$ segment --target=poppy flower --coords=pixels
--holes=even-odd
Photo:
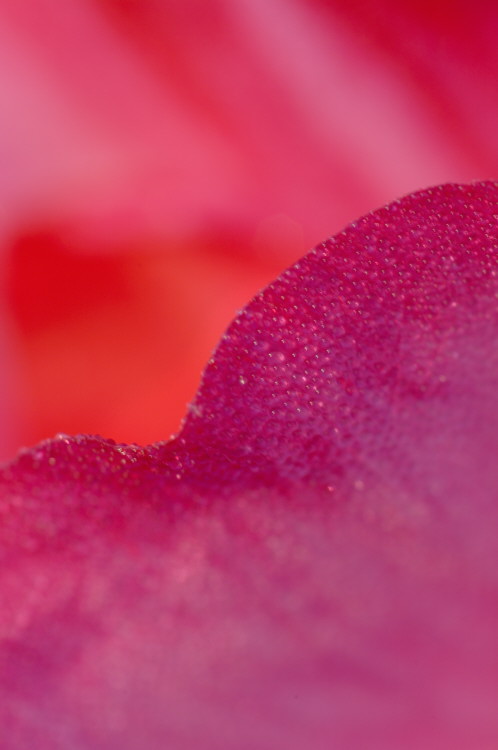
[[[187,403],[194,395],[200,371],[230,318],[251,296],[322,237],[339,230],[348,220],[398,195],[439,182],[492,178],[498,171],[496,85],[498,66],[496,3],[480,0],[474,3],[313,0],[175,1],[71,0],[55,4],[50,0],[3,0],[0,10],[0,176],[2,263],[0,274],[2,381],[0,411],[0,458],[10,458],[20,445],[29,445],[57,432],[100,432],[123,441],[153,442],[176,430]]]
[[[358,220],[303,258],[257,295],[230,325],[208,367],[177,438],[145,447],[117,444],[99,437],[61,435],[23,453],[1,473],[1,580],[0,720],[3,748],[176,748],[338,748],[492,749],[498,744],[497,470],[498,400],[498,183],[450,184],[412,194]]]

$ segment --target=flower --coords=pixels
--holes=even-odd
[[[492,748],[498,743],[497,586],[496,562],[498,393],[498,183],[451,184],[413,194],[366,216],[315,249],[254,298],[230,326],[210,363],[179,435],[171,441],[142,448],[88,436],[55,438],[25,452],[0,475],[2,626],[0,712],[5,750],[24,748],[284,748]]]
[[[0,458],[57,431],[98,431],[123,440],[157,441],[177,429],[186,402],[192,400],[201,368],[229,320],[246,300],[323,236],[337,232],[346,221],[398,195],[442,181],[463,181],[496,176],[498,112],[495,92],[498,71],[495,3],[362,1],[278,0],[213,0],[208,4],[192,0],[92,1],[4,0],[0,9],[0,135],[1,259],[1,355]]]

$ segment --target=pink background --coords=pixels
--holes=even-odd
[[[498,15],[495,2],[463,2],[279,0],[99,0],[3,0],[0,9],[0,187],[1,287],[0,458],[9,458],[20,447],[62,431],[100,433],[118,440],[144,442],[167,438],[176,428],[196,388],[202,368],[231,317],[255,292],[308,249],[356,217],[402,194],[440,182],[493,178],[498,174],[498,48]]]

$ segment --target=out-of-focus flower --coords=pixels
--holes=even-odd
[[[231,325],[208,368],[180,435],[171,442],[145,448],[113,444],[100,438],[61,436],[24,453],[0,474],[0,585],[1,589],[0,716],[3,748],[132,750],[136,748],[281,749],[471,750],[497,747],[498,735],[497,467],[498,405],[498,183],[449,185],[411,195],[365,217],[308,255],[255,298]]]
[[[497,14],[493,3],[358,2],[291,0],[193,1],[51,0],[4,1],[0,10],[0,177],[3,305],[0,350],[3,367],[0,452],[4,455],[58,430],[100,432],[122,439],[146,441],[162,438],[176,428],[186,403],[194,392],[200,368],[228,320],[250,295],[320,238],[340,228],[346,221],[395,195],[436,182],[491,177],[498,169],[496,136]]]

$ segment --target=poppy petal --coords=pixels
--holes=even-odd
[[[97,437],[59,437],[24,453],[0,475],[2,615],[0,717],[8,748],[304,748],[493,748],[498,740],[498,607],[496,563],[498,400],[498,184],[482,183],[468,186],[448,185],[416,193],[366,216],[314,250],[261,293],[238,316],[219,345],[177,439],[145,448],[118,445]]]

